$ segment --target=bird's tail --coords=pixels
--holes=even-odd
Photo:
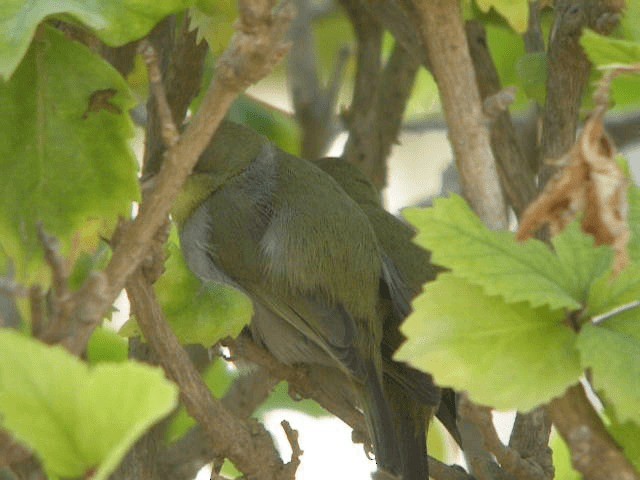
[[[413,394],[403,389],[393,385],[388,385],[387,396],[393,414],[398,442],[398,446],[402,467],[402,480],[429,480],[426,437],[427,427],[434,408],[416,400]]]
[[[366,368],[366,381],[358,386],[362,402],[362,407],[372,441],[378,469],[390,475],[382,478],[396,478],[400,480],[401,462],[391,410],[384,394],[380,379],[374,366],[371,362]]]

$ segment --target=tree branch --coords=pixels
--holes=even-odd
[[[509,443],[509,447],[516,450],[523,459],[530,459],[536,462],[549,478],[553,478],[554,474],[554,469],[552,457],[552,451],[549,445],[549,440],[551,429],[551,421],[547,412],[543,406],[527,413],[517,412]]]
[[[279,479],[293,479],[295,475],[295,466],[283,465],[271,438],[262,425],[255,421],[242,421],[235,417],[213,397],[176,337],[164,319],[153,290],[142,273],[138,271],[132,275],[127,284],[127,289],[133,309],[137,314],[138,324],[146,339],[158,357],[159,361],[167,373],[180,387],[181,399],[190,415],[195,418],[202,427],[213,450],[229,458],[238,468],[250,478],[274,480]]]
[[[547,93],[544,111],[541,144],[541,177],[538,188],[543,188],[546,183],[557,171],[557,167],[543,163],[548,159],[558,159],[568,151],[574,143],[578,122],[579,110],[591,67],[590,63],[578,41],[584,27],[593,29],[603,34],[608,34],[617,23],[618,15],[626,2],[622,0],[558,0],[555,6],[555,19],[551,33],[548,51],[548,64]]]
[[[485,223],[492,229],[505,229],[507,225],[506,207],[504,203],[490,141],[490,132],[485,118],[465,35],[459,3],[446,0],[415,0],[416,12],[422,24],[421,35],[431,54],[430,58],[431,70],[438,84],[443,107],[449,130],[449,137],[453,148],[464,193],[471,206]]]
[[[204,431],[200,425],[196,425],[182,438],[167,448],[161,457],[161,478],[167,480],[192,480],[203,466],[219,455],[210,448],[206,439]],[[233,384],[221,401],[224,407],[232,414],[241,419],[248,418],[266,399],[279,380],[266,372],[262,367],[255,367],[252,371],[239,377]]]
[[[481,407],[476,405],[469,401],[467,397],[462,396],[459,403],[459,407],[461,414],[467,417],[479,428],[486,447],[490,452],[494,454],[500,465],[506,472],[519,480],[549,480],[553,478],[553,469],[548,473],[542,466],[536,463],[535,459],[523,458],[517,451],[502,444],[498,436],[494,426],[490,409],[486,407]]]
[[[303,158],[314,159],[323,156],[334,134],[335,118],[335,110],[339,89],[349,53],[347,49],[342,49],[338,54],[333,74],[328,83],[326,88],[322,88],[318,70],[316,50],[312,27],[312,21],[316,16],[315,10],[309,0],[296,0],[297,15],[291,24],[289,35],[292,45],[287,64],[287,76],[294,106],[295,115],[302,132],[302,144],[301,153]]]
[[[358,41],[358,68],[353,99],[349,112],[342,116],[350,135],[343,154],[344,159],[357,165],[379,190],[386,186],[387,176],[387,158],[399,134],[406,105],[409,99],[420,63],[399,43],[395,44],[393,51],[384,68],[380,72],[381,38],[381,26],[359,0],[343,0],[343,5],[351,18]]]
[[[639,480],[640,476],[607,431],[600,418],[589,401],[581,384],[569,388],[564,395],[551,401],[547,408],[554,425],[569,447],[574,468],[584,475],[585,480],[607,480],[614,478],[621,480]]]
[[[282,39],[292,15],[288,4],[284,4],[272,10],[273,4],[270,0],[243,0],[239,6],[241,16],[235,33],[228,48],[219,60],[215,76],[208,90],[201,107],[176,144],[168,150],[162,167],[155,179],[154,187],[142,202],[138,216],[125,231],[104,273],[105,285],[104,291],[90,290],[75,315],[76,323],[71,330],[67,326],[53,325],[47,334],[49,339],[58,340],[68,349],[75,353],[82,352],[93,330],[124,286],[127,279],[135,270],[147,254],[147,248],[154,234],[165,220],[179,190],[236,96],[249,85],[266,75],[285,54],[289,47]]]
[[[491,143],[497,164],[503,189],[511,205],[518,216],[536,196],[535,174],[531,169],[526,158],[521,149],[509,112],[505,109],[495,116],[491,125]],[[466,31],[471,57],[473,61],[478,86],[482,99],[486,100],[501,91],[501,87],[499,77],[487,46],[486,33],[483,26],[477,21],[466,22]]]

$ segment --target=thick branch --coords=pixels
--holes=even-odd
[[[508,199],[518,216],[536,196],[535,174],[531,169],[520,147],[510,114],[506,109],[495,117],[491,125],[491,143],[497,164],[503,188]],[[466,23],[466,30],[471,57],[473,61],[478,87],[483,101],[501,91],[500,81],[487,44],[486,33],[483,26],[478,21],[471,21]]]
[[[486,407],[481,407],[473,404],[463,396],[459,405],[462,414],[468,418],[479,428],[486,447],[490,452],[494,454],[501,466],[506,472],[519,480],[547,480],[553,478],[553,469],[550,473],[544,470],[534,459],[524,458],[515,450],[504,445],[499,438],[495,429],[490,409]]]
[[[344,0],[343,3],[352,20],[358,39],[358,69],[353,101],[349,112],[344,117],[349,133],[349,138],[343,155],[346,160],[358,165],[379,190],[386,186],[387,168],[386,161],[393,145],[396,141],[401,127],[403,115],[418,71],[419,63],[401,44],[396,43],[394,49],[383,70],[380,73],[380,38],[376,35],[380,27],[359,0]],[[368,49],[366,42],[372,45]]]
[[[547,159],[558,159],[570,149],[574,142],[582,96],[588,80],[591,65],[578,41],[583,28],[587,27],[604,34],[609,33],[616,24],[617,15],[624,6],[624,0],[558,0],[555,6],[556,13],[549,44],[548,55],[547,95],[544,112],[541,145],[541,164]],[[547,180],[556,172],[556,167],[542,164],[540,188],[544,187]]]
[[[554,477],[554,468],[552,458],[552,451],[549,445],[549,440],[551,429],[551,421],[545,408],[541,407],[527,413],[517,413],[508,446],[518,452],[522,458],[535,461],[545,473],[549,479]]]
[[[582,474],[586,480],[607,480],[614,478],[621,480],[639,480],[640,476],[607,431],[600,418],[589,401],[581,384],[569,388],[563,396],[552,400],[548,407],[551,418],[558,431],[570,448],[573,467]]]
[[[455,156],[464,193],[473,208],[488,226],[493,229],[503,229],[507,227],[506,207],[504,203],[490,141],[490,132],[485,118],[466,39],[459,2],[454,2],[447,0],[415,0],[416,11],[422,23],[421,35],[431,54],[430,58],[431,70],[438,84],[443,107],[449,128],[449,136]]]
[[[341,3],[345,9],[351,21],[357,41],[357,68],[352,102],[348,111],[343,116],[349,135],[343,155],[346,160],[357,165],[377,187],[384,185],[384,178],[379,175],[380,168],[377,148],[378,142],[376,124],[377,119],[376,110],[376,100],[380,86],[382,38],[383,30],[381,25],[371,16],[367,10],[361,7],[359,0],[342,0]]]
[[[192,480],[201,468],[219,454],[210,448],[203,430],[201,426],[197,425],[177,442],[167,448],[161,459],[162,467],[160,471],[164,480]],[[260,404],[264,402],[279,380],[268,374],[263,368],[257,367],[250,372],[238,378],[221,401],[224,407],[235,416],[241,419],[248,418]]]
[[[292,22],[289,37],[292,43],[292,47],[287,62],[287,76],[294,106],[295,115],[302,132],[302,144],[301,153],[303,158],[314,159],[323,156],[334,134],[335,112],[337,97],[348,55],[347,49],[339,52],[334,71],[326,88],[322,87],[318,67],[315,44],[312,27],[312,21],[315,17],[316,13],[309,0],[296,0],[297,16]]]
[[[227,457],[243,472],[250,478],[274,480],[279,479],[293,479],[296,473],[283,464],[269,434],[261,425],[254,421],[242,421],[234,416],[213,397],[176,337],[164,319],[154,293],[143,274],[139,272],[132,275],[126,286],[133,309],[137,314],[138,324],[146,339],[156,353],[161,364],[167,373],[180,387],[181,399],[190,415],[195,418],[202,427],[213,450]]]

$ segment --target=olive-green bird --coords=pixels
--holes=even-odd
[[[358,167],[339,158],[324,158],[313,162],[333,177],[346,193],[354,199],[366,214],[382,247],[386,261],[396,278],[391,284],[393,291],[380,291],[381,296],[388,300],[384,323],[382,348],[383,362],[386,368],[385,389],[394,415],[405,480],[422,480],[427,478],[428,467],[426,451],[426,429],[430,418],[438,406],[437,390],[429,376],[406,365],[401,366],[390,359],[404,339],[398,327],[410,312],[410,301],[419,294],[424,283],[434,280],[440,269],[430,263],[430,253],[412,242],[415,232],[411,227],[382,208],[379,192]],[[438,417],[460,445],[460,438],[455,419],[455,398],[452,390],[444,389],[437,413]]]
[[[199,160],[172,212],[179,229],[183,253],[190,268],[201,280],[226,282],[246,292],[253,301],[255,312],[251,325],[252,336],[282,362],[289,364],[303,363],[337,368],[350,379],[359,405],[364,413],[380,471],[404,477],[392,415],[382,387],[382,323],[379,291],[394,290],[393,278],[368,218],[354,200],[346,194],[330,176],[311,163],[283,152],[252,130],[229,122],[223,122]]]

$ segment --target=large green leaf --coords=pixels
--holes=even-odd
[[[594,246],[595,242],[592,236],[582,232],[580,223],[576,221],[570,224],[559,234],[552,238],[552,243],[556,254],[560,260],[569,279],[572,296],[582,303],[586,303],[592,285],[595,281],[603,276],[611,274],[614,251],[608,246]]]
[[[64,477],[82,477],[91,472],[94,480],[106,479],[115,469],[129,448],[148,428],[174,408],[177,402],[177,388],[167,380],[159,369],[135,363],[100,364],[92,368],[59,347],[50,347],[16,332],[0,330],[0,412],[2,426],[36,452],[49,474]]]
[[[26,52],[39,23],[51,15],[66,14],[87,26],[102,40],[112,46],[122,45],[146,35],[159,20],[168,15],[184,9],[192,4],[193,0],[112,0],[108,1],[92,0],[79,1],[75,0],[4,0],[0,4],[0,79],[11,75]]]
[[[621,422],[632,421],[640,425],[640,389],[637,384],[640,379],[640,313],[637,309],[620,314],[597,325],[588,324],[583,327],[578,337],[577,346],[579,350],[583,367],[592,369],[593,385],[598,391],[602,391],[607,402],[612,406]]]
[[[478,287],[449,273],[443,273],[433,282],[425,285],[423,292],[413,303],[413,311],[401,328],[407,339],[396,354],[395,358],[433,375],[438,384],[465,391],[477,402],[501,409],[529,410],[563,393],[566,388],[578,380],[582,372],[577,351],[574,346],[576,335],[563,324],[564,312],[543,307],[534,309],[525,303],[506,303],[499,297],[489,297]]]
[[[436,199],[434,207],[425,209],[410,208],[403,211],[404,217],[419,230],[414,242],[432,251],[432,262],[451,269],[455,274],[483,288],[490,295],[500,295],[508,302],[528,301],[534,306],[547,305],[553,308],[579,308],[582,299],[576,294],[575,278],[567,272],[560,259],[543,243],[534,239],[521,244],[516,242],[512,233],[492,231],[486,228],[461,197],[455,195],[447,199]]]
[[[48,233],[58,236],[69,250],[73,232],[75,253],[84,247],[76,242],[92,237],[95,245],[98,239],[96,232],[100,221],[114,220],[120,215],[129,215],[132,201],[138,199],[137,166],[129,141],[133,134],[133,127],[127,111],[134,102],[123,79],[113,68],[82,45],[68,39],[54,29],[46,28],[35,42],[10,82],[0,82],[0,230],[1,249],[15,261],[18,277],[30,276],[41,257],[41,249],[36,237],[36,225],[40,221]]]
[[[165,265],[166,271],[156,283],[155,288],[162,308],[170,325],[183,344],[201,344],[207,348],[226,336],[235,337],[250,320],[253,314],[252,302],[245,294],[234,288],[220,283],[210,282],[204,284],[190,272],[182,255],[180,248],[175,241],[169,241],[169,257]]]

